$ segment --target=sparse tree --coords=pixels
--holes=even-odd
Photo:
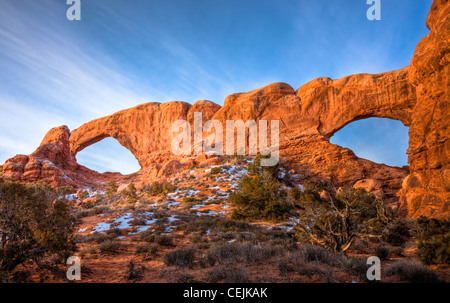
[[[300,203],[301,208],[299,222],[296,229],[300,241],[322,246],[332,248],[336,251],[346,251],[357,238],[362,238],[381,237],[382,227],[387,224],[389,215],[387,211],[375,197],[362,189],[354,189],[351,187],[343,187],[331,202],[327,202],[321,201],[317,193],[313,191],[306,191],[302,196]]]
[[[69,212],[66,200],[58,198],[57,192],[47,185],[26,184],[0,179],[0,275],[6,276],[19,265],[28,262],[33,262],[41,269],[47,269],[54,273],[58,273],[56,264],[61,264],[70,254],[74,248],[72,237],[75,220]]]
[[[110,199],[116,195],[118,187],[117,186],[115,181],[113,180],[109,182],[106,189],[106,196],[109,200]]]

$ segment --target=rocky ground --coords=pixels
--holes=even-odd
[[[66,197],[71,201],[73,214],[78,218],[75,234],[77,249],[76,255],[81,258],[82,270],[82,282],[282,282],[319,282],[366,283],[367,257],[376,255],[380,242],[357,241],[346,255],[296,242],[294,235],[297,216],[295,212],[286,220],[280,223],[273,223],[260,221],[244,222],[230,219],[233,208],[228,198],[230,193],[235,190],[240,179],[247,174],[247,166],[252,158],[228,161],[215,165],[196,166],[180,173],[175,177],[162,181],[172,186],[163,192],[153,191],[149,185],[136,190],[137,194],[131,201],[123,186],[116,195],[107,198],[105,192],[91,189],[82,190]],[[382,261],[382,282],[407,282],[417,278],[396,274],[392,268],[398,266],[414,269],[420,273],[419,279],[439,279],[443,281],[450,281],[449,269],[435,267],[431,270],[415,260],[416,243],[411,240],[400,247],[386,245],[387,255]],[[33,276],[36,281],[52,281],[41,274]],[[290,173],[282,169],[279,176]]]

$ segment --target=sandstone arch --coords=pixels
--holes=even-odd
[[[75,154],[87,147],[107,137],[115,138],[137,158],[141,167],[147,167],[152,164],[157,163],[162,163],[173,157],[170,151],[172,136],[170,132],[170,127],[175,120],[190,120],[194,111],[201,111],[205,120],[209,119],[221,107],[213,102],[201,100],[195,103],[194,105],[184,102],[175,101],[162,104],[160,103],[146,103],[130,109],[124,110],[109,116],[88,122],[72,132],[70,136],[70,149],[72,154]]]
[[[172,122],[179,119],[192,120],[193,112],[201,111],[204,119],[216,119],[223,123],[227,120],[280,120],[280,153],[305,177],[325,178],[337,184],[351,183],[366,178],[378,179],[387,187],[403,182],[400,197],[401,206],[409,216],[450,217],[450,143],[449,139],[450,51],[450,0],[434,0],[427,21],[430,32],[418,45],[409,67],[376,75],[360,74],[333,80],[326,78],[318,78],[302,86],[296,91],[286,83],[276,83],[245,93],[234,94],[227,97],[223,107],[208,101],[199,101],[192,106],[186,102],[146,103],[87,123],[70,133],[67,127],[52,129],[35,152],[28,156],[20,155],[8,160],[0,169],[1,176],[28,182],[47,180],[54,185],[69,184],[76,186],[93,184],[98,180],[106,180],[112,176],[96,174],[76,164],[74,155],[84,148],[106,137],[113,137],[134,154],[142,168],[139,176],[125,176],[124,178],[148,178],[147,170],[160,163],[167,163],[174,158],[170,151],[171,135],[169,131]],[[395,119],[410,127],[409,136],[408,161],[410,165],[410,174],[403,168],[394,168],[357,158],[352,151],[329,143],[331,135],[352,121],[370,117],[377,117]],[[51,165],[56,159],[60,165]]]

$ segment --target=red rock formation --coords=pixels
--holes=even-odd
[[[418,45],[411,62],[408,78],[417,91],[417,102],[412,113],[409,137],[409,147],[408,151],[411,174],[403,183],[403,188],[401,192],[401,200],[404,208],[410,216],[418,216],[449,217],[450,211],[450,150],[449,131],[450,112],[449,107],[450,85],[450,2],[446,0],[434,0],[426,22],[430,32]]]
[[[184,102],[154,103],[143,104],[87,123],[70,133],[66,126],[52,129],[44,139],[40,147],[30,156],[19,155],[7,161],[0,171],[6,177],[27,182],[42,180],[55,185],[69,184],[75,187],[103,187],[107,181],[113,179],[122,183],[131,181],[150,182],[152,178],[168,176],[199,161],[206,161],[205,156],[179,158],[171,154],[171,142],[174,136],[170,130],[173,121],[187,119],[192,125],[194,112],[202,112],[203,122],[212,119],[221,121],[225,125],[225,120],[280,120],[280,154],[294,170],[305,178],[317,178],[331,181],[337,186],[367,179],[378,180],[387,196],[392,195],[402,183],[401,206],[408,216],[426,215],[436,217],[449,217],[449,149],[448,132],[449,60],[449,12],[450,2],[445,0],[434,0],[427,22],[430,32],[418,45],[410,66],[402,69],[375,75],[363,74],[354,75],[335,80],[327,78],[318,78],[302,86],[296,91],[288,84],[276,83],[245,93],[234,94],[227,97],[222,108],[209,101],[199,101],[193,105]],[[401,121],[410,128],[410,145],[408,150],[411,175],[406,168],[391,167],[358,158],[351,150],[329,143],[331,136],[350,122],[370,117],[384,117]],[[77,164],[75,156],[82,149],[107,137],[113,137],[134,154],[143,169],[135,174],[126,177],[119,174],[99,174]]]

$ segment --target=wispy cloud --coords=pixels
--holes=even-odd
[[[30,154],[50,128],[64,124],[73,129],[86,122],[144,102],[163,102],[179,100],[192,103],[205,98],[221,105],[228,94],[247,91],[275,82],[284,81],[296,88],[306,82],[321,76],[336,78],[359,72],[375,73],[402,67],[406,65],[418,39],[424,36],[414,24],[419,21],[422,28],[425,20],[412,20],[419,15],[425,19],[429,4],[401,0],[384,3],[383,22],[369,23],[365,18],[366,5],[364,1],[339,0],[323,3],[319,1],[239,0],[217,1],[202,0],[154,1],[135,0],[83,1],[81,22],[69,22],[65,15],[67,8],[65,1],[45,0],[2,0],[0,7],[0,163],[18,153]],[[407,7],[399,19],[395,14],[401,6]],[[91,167],[101,160],[92,155]]]
[[[58,20],[50,11],[46,13],[39,10],[41,6],[31,3],[29,7],[14,5],[12,1],[3,1],[0,6],[0,67],[2,71],[0,86],[2,92],[0,96],[0,163],[18,153],[29,154],[37,147],[45,134],[52,127],[66,124],[72,129],[90,120],[154,99],[148,89],[145,93],[135,84],[133,78],[114,68],[114,60],[98,55],[95,49],[81,48],[68,30],[55,30],[54,26],[59,26],[54,22],[43,23],[41,19]],[[33,17],[36,13],[35,8],[42,14],[40,19]]]

